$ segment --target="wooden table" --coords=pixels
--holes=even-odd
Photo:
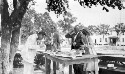
[[[81,57],[73,58],[69,58],[59,57],[52,55],[46,53],[45,55],[46,61],[45,60],[46,66],[46,74],[50,74],[50,65],[49,67],[50,63],[50,59],[51,60],[55,62],[57,62],[63,64],[63,66],[64,68],[68,66],[69,66],[69,73],[68,74],[72,74],[72,65],[74,64],[78,64],[87,63],[93,61],[98,61],[98,58],[97,57],[99,56],[95,55],[84,55]],[[53,74],[56,74],[56,63],[53,63]],[[95,74],[98,74],[98,65],[95,65]],[[67,74],[67,73],[64,72],[64,74]]]

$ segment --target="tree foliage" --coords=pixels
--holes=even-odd
[[[123,4],[121,0],[73,0],[76,1],[82,6],[85,8],[87,7],[91,8],[93,6],[101,5],[103,7],[102,10],[107,10],[105,11],[109,12],[108,7],[115,9],[116,7],[120,10],[125,8],[123,5]],[[47,4],[47,10],[50,11],[55,11],[56,14],[61,14],[67,12],[66,8],[69,8],[68,1],[69,0],[46,0]]]
[[[21,33],[21,37],[22,43],[26,43],[23,41],[26,41],[27,37],[32,34],[35,33],[40,32],[38,31],[44,30],[46,32],[47,36],[50,36],[51,30],[51,26],[55,26],[56,24],[51,18],[49,14],[50,13],[45,12],[44,14],[34,12],[36,11],[32,9],[29,9],[24,16],[23,20],[22,21]]]
[[[74,17],[73,16],[70,12],[65,12],[67,13],[63,14],[64,19],[63,20],[59,20],[57,24],[59,24],[57,25],[63,29],[63,32],[69,31],[73,26],[72,25],[75,21],[76,23],[76,19],[78,18]]]
[[[99,34],[108,34],[109,29],[110,25],[100,24],[102,25],[98,25],[97,27],[97,31],[98,29]]]
[[[114,27],[117,34],[118,36],[120,33],[124,33],[125,31],[125,24],[123,23],[116,23],[118,24],[114,26],[116,27]]]
[[[96,29],[98,29],[97,26],[93,25],[90,25],[87,27],[89,31],[93,34],[98,34],[98,30]]]
[[[110,30],[109,26],[110,28],[110,25],[101,24],[97,26],[93,25],[89,25],[88,28],[92,34],[101,34],[99,35],[104,34],[108,34],[109,29]]]

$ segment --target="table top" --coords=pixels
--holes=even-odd
[[[125,58],[125,56],[117,55],[94,55],[90,54],[88,55],[84,55],[80,57],[73,57],[75,58],[71,57],[65,57],[57,56],[46,53],[42,51],[39,51],[44,54],[46,58],[60,63],[71,64],[73,64],[78,63],[76,64],[82,63],[86,63],[91,62],[95,60],[99,60],[97,59],[101,57],[107,57],[105,56],[110,57],[115,57],[119,58],[117,57]]]

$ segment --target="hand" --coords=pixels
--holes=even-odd
[[[45,45],[40,45],[40,48],[43,48],[44,46]]]
[[[47,44],[51,44],[51,41],[46,41],[43,43]]]
[[[76,42],[73,42],[73,46],[77,45],[76,44]]]

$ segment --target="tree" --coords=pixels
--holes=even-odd
[[[99,35],[104,34],[105,35],[109,33],[107,32],[111,29],[109,27],[111,26],[109,25],[102,24],[97,26],[93,25],[89,25],[88,28],[92,34],[101,34]]]
[[[117,34],[118,36],[120,33],[124,33],[125,31],[125,27],[124,23],[116,23],[118,24],[114,26],[116,27],[114,27]]]
[[[93,25],[90,25],[87,27],[89,31],[93,34],[98,34],[98,30],[96,29],[98,29],[97,26]]]
[[[108,32],[110,28],[109,29],[110,25],[109,25],[102,24],[96,27],[99,29],[97,29],[99,33],[100,34],[104,34],[104,35],[108,34]]]
[[[8,68],[9,70],[8,66],[10,61],[11,66],[12,65],[13,59],[15,53],[18,48],[19,40],[20,31],[22,19],[28,8],[29,2],[34,1],[32,0],[13,0],[13,8],[12,13],[9,14],[8,8],[9,6],[7,0],[1,0],[0,4],[1,3],[2,3],[1,6],[2,9],[1,14],[2,15],[1,18],[2,22],[1,20],[2,31],[1,46],[1,52],[0,54],[2,54],[0,59],[3,59],[0,62],[1,67],[0,69],[2,70],[1,72],[0,70],[1,74],[8,74]],[[103,6],[113,7],[112,8],[118,7],[119,11],[120,10],[124,8],[123,5],[120,0],[85,0],[83,1],[79,0],[77,1],[81,4],[79,5],[86,7],[84,6],[90,7],[94,5],[98,5],[99,4],[104,7],[102,8],[105,10],[107,10],[107,8]],[[46,0],[47,6],[47,10],[50,11],[54,11],[56,15],[57,14],[61,14],[65,12],[66,12],[66,8],[68,8],[68,0]],[[9,55],[11,56],[10,58],[11,60],[9,61]]]
[[[63,20],[59,20],[57,24],[59,25],[59,28],[60,26],[63,30],[63,32],[69,31],[73,26],[72,25],[75,21],[76,23],[76,19],[78,18],[74,17],[73,16],[70,12],[65,12],[63,15],[64,20],[63,18]]]
[[[37,25],[34,25],[34,15],[36,15],[36,14],[35,10],[31,9],[27,10],[27,11],[24,16],[22,20],[21,26],[22,24],[21,29],[21,33],[20,31],[21,35],[20,34],[21,38],[21,44],[24,44],[26,40],[29,35],[35,32],[36,31],[33,31],[38,29],[34,29],[39,25],[35,24]]]
[[[51,30],[51,26],[55,26],[56,24],[51,18],[49,14],[50,13],[45,12],[44,14],[38,13],[35,12],[35,10],[29,9],[24,16],[23,20],[22,20],[21,35],[21,42],[24,44],[28,36],[41,30],[44,30],[46,33],[49,38],[50,36]]]

